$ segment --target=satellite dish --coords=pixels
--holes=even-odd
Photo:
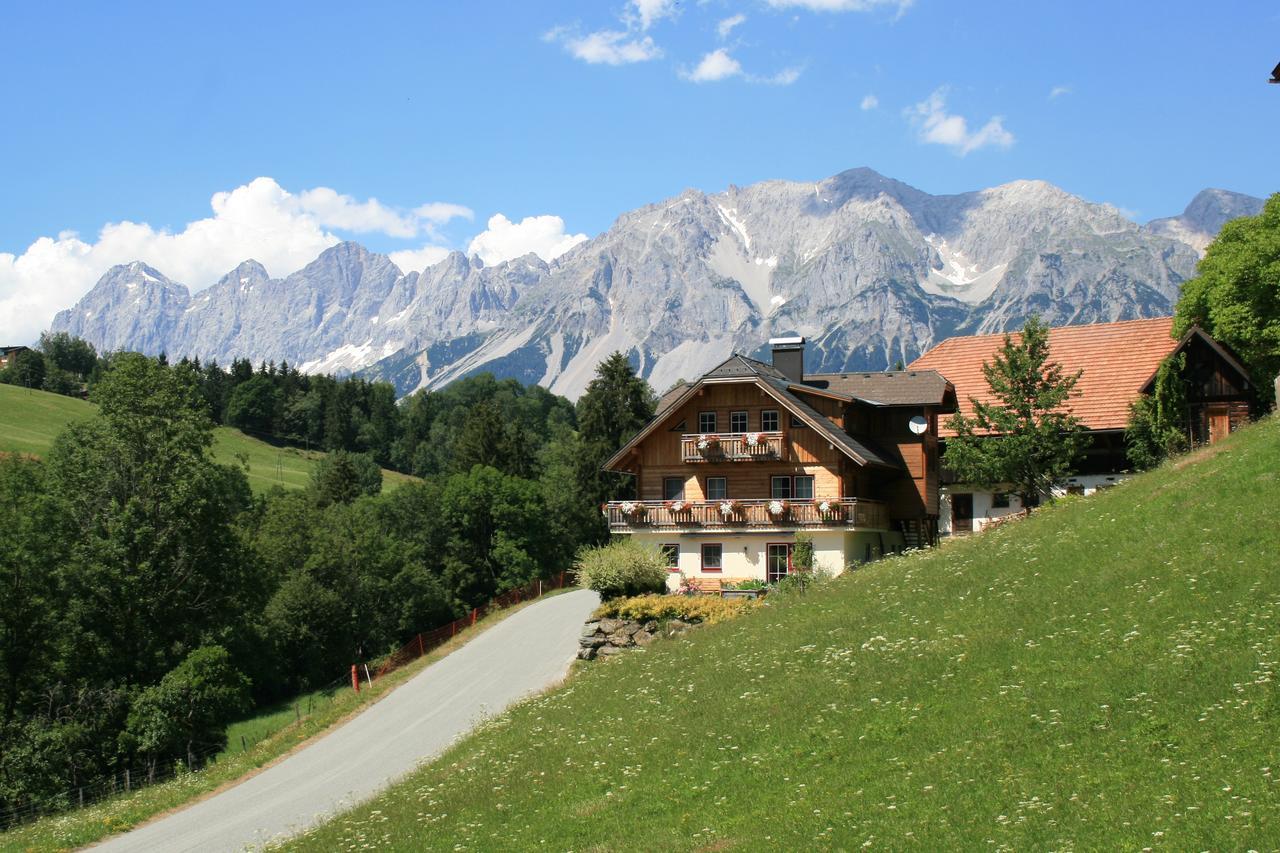
[[[909,429],[915,434],[919,435],[924,433],[928,428],[928,422],[922,415],[916,415],[911,418],[909,422]]]

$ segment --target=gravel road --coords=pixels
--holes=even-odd
[[[461,648],[424,670],[349,722],[254,777],[190,807],[95,846],[97,851],[239,851],[296,833],[379,792],[420,763],[435,756],[485,718],[498,713],[517,700],[552,685],[564,676],[575,654],[582,625],[599,601],[594,592],[580,590],[539,601],[498,623]]]

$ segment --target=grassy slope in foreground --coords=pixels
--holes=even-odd
[[[42,456],[47,453],[58,433],[71,423],[91,417],[96,408],[88,402],[55,394],[0,384],[0,451],[24,453]],[[247,475],[254,492],[263,492],[275,485],[291,488],[301,488],[307,485],[316,460],[322,457],[322,453],[270,445],[227,426],[215,429],[214,456],[222,463],[236,463],[240,454],[247,456],[249,467]],[[405,475],[383,469],[383,489],[390,490],[411,479]]]
[[[1019,522],[934,551],[885,560],[832,582],[804,599],[772,599],[759,613],[582,670],[565,687],[518,707],[381,797],[295,842],[301,849],[545,849],[613,850],[902,848],[951,849],[1273,848],[1280,839],[1280,700],[1273,677],[1280,660],[1276,506],[1280,505],[1280,420],[1271,418],[1223,443],[1096,497],[1064,501]]]

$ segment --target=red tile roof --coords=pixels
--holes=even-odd
[[[1129,407],[1164,358],[1178,347],[1178,341],[1171,337],[1173,317],[1051,328],[1049,336],[1051,359],[1059,363],[1067,374],[1083,371],[1068,407],[1090,430],[1123,429],[1128,421]],[[994,401],[982,371],[984,363],[991,361],[1003,342],[1003,334],[949,338],[910,364],[912,370],[935,369],[954,384],[961,413],[972,416],[971,396],[988,403]],[[941,436],[953,435],[953,431],[940,429]]]

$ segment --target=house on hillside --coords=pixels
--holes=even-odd
[[[1157,369],[1166,357],[1181,352],[1186,354],[1185,378],[1188,390],[1187,434],[1192,445],[1215,442],[1248,420],[1254,392],[1247,373],[1233,353],[1196,326],[1179,339],[1172,338],[1173,317],[1054,328],[1049,333],[1050,359],[1061,364],[1066,374],[1083,371],[1068,407],[1088,429],[1089,445],[1065,487],[1067,493],[1088,494],[1122,480],[1129,471],[1124,436],[1131,405],[1141,395],[1153,392]],[[983,365],[993,359],[1003,342],[1003,334],[949,338],[911,363],[911,370],[936,370],[954,384],[962,414],[972,415],[971,398],[994,403],[983,373]],[[1017,496],[949,481],[945,470],[939,523],[942,534],[977,531],[988,521],[1022,509]],[[944,450],[946,439],[955,433],[940,425],[939,434]]]
[[[792,570],[792,548],[801,530],[812,536],[817,565],[834,570],[936,539],[939,508],[938,423],[957,406],[954,387],[934,370],[914,370],[883,373],[804,374],[803,338],[772,339],[772,365],[736,354],[694,382],[673,389],[661,399],[656,416],[605,464],[606,470],[635,476],[637,501],[611,501],[604,508],[612,532],[635,536],[665,551],[673,577],[777,580]]]
[[[22,353],[32,351],[26,346],[19,345],[15,346],[0,346],[0,371],[12,365],[17,356]]]

